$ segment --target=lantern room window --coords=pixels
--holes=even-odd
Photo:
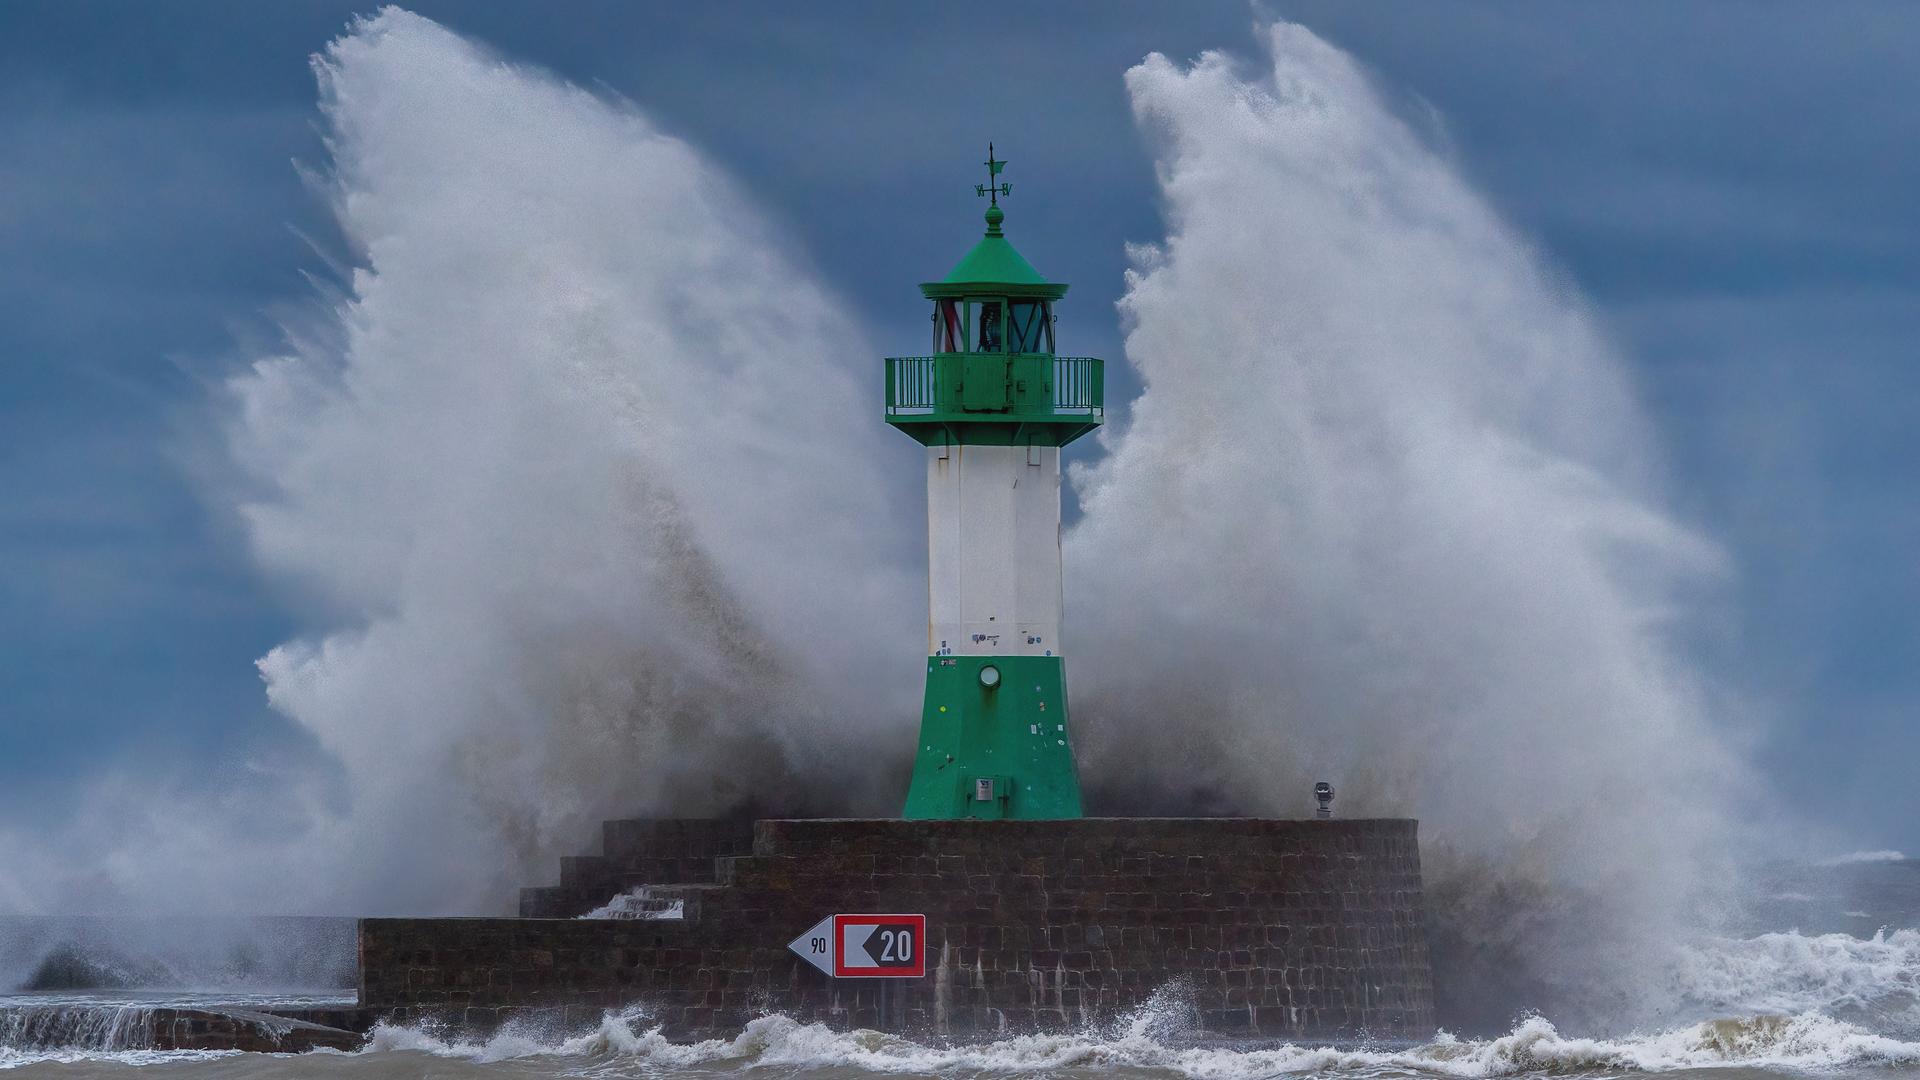
[[[977,332],[974,339],[973,352],[1001,352],[1005,346],[1005,336],[1002,313],[1002,303],[997,300],[979,300],[970,303],[977,311]]]
[[[1052,353],[1054,349],[1050,304],[1043,300],[1030,300],[1014,299],[1008,304],[1008,337],[1010,351],[1022,353]]]
[[[933,349],[935,353],[1006,352],[1032,354],[1051,354],[1055,349],[1053,323],[1049,301],[1036,299],[970,298],[972,299],[936,299],[933,315]]]
[[[939,353],[954,353],[967,351],[965,305],[963,301],[947,299],[937,300],[934,316],[935,330],[934,352]]]

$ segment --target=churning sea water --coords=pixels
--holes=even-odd
[[[1168,987],[1130,1017],[1077,1031],[960,1043],[806,1024],[776,1015],[762,1016],[732,1038],[678,1045],[663,1039],[643,1006],[607,1014],[591,1029],[565,1030],[532,1022],[510,1026],[483,1041],[428,1026],[380,1026],[358,1052],[319,1051],[296,1055],[161,1051],[141,1045],[141,1012],[165,1005],[311,1006],[344,1003],[333,990],[314,994],[36,993],[0,998],[0,1068],[13,1077],[172,1076],[254,1078],[293,1077],[707,1077],[729,1075],[777,1077],[1137,1077],[1230,1080],[1294,1076],[1409,1077],[1602,1076],[1711,1074],[1716,1077],[1825,1075],[1870,1076],[1920,1074],[1920,931],[1905,929],[1869,934],[1780,932],[1704,941],[1684,951],[1659,979],[1682,982],[1679,1010],[1697,1017],[1635,1032],[1592,1037],[1558,1029],[1548,1016],[1525,1016],[1496,1037],[1470,1038],[1444,1034],[1421,1045],[1323,1045],[1219,1040],[1195,1029],[1179,987]],[[1649,985],[1650,995],[1676,988]]]
[[[252,1078],[329,1076],[350,1077],[705,1077],[726,1075],[796,1077],[921,1076],[933,1077],[1110,1076],[1231,1080],[1291,1076],[1407,1077],[1601,1076],[1710,1073],[1716,1077],[1825,1075],[1909,1075],[1920,1068],[1920,1042],[1903,1040],[1815,1012],[1706,1021],[1640,1035],[1595,1039],[1562,1034],[1545,1017],[1526,1018],[1498,1038],[1471,1040],[1444,1035],[1424,1045],[1401,1047],[1220,1043],[1185,1030],[1178,1002],[1165,1000],[1109,1028],[963,1044],[920,1041],[868,1031],[840,1032],[771,1015],[754,1021],[734,1038],[678,1046],[658,1037],[642,1009],[610,1014],[593,1030],[568,1034],[531,1027],[510,1028],[483,1042],[464,1042],[421,1027],[381,1027],[356,1054],[321,1050],[301,1056],[54,1047],[0,1049],[0,1067],[19,1077],[174,1076]]]

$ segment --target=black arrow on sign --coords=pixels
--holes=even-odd
[[[911,939],[912,932],[909,927],[897,925],[882,925],[877,927],[862,941],[861,948],[880,967],[912,967],[912,961],[901,959],[902,950],[898,947],[902,938]],[[878,942],[882,932],[891,932],[894,936],[893,957],[883,960],[884,947]],[[911,950],[907,950],[907,955],[911,956]]]

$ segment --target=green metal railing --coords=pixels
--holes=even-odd
[[[934,412],[943,396],[940,392],[940,368],[933,356],[919,357],[891,357],[886,359],[886,410],[888,416],[927,414]]]
[[[1006,413],[1026,420],[1050,416],[1101,419],[1104,414],[1104,365],[1101,359],[1088,357],[1035,357],[1013,356],[1006,359],[1015,375],[1030,367],[1046,374],[1038,393],[1009,391]],[[885,413],[890,418],[932,417],[969,412],[959,403],[960,380],[965,377],[967,361],[994,360],[997,354],[955,354],[886,358]]]
[[[1052,384],[1053,411],[1057,415],[1068,415],[1090,417],[1104,417],[1104,365],[1100,359],[1079,357],[1056,357],[1054,361]]]

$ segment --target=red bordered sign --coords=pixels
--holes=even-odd
[[[792,951],[824,973],[837,978],[882,978],[925,977],[926,920],[924,914],[838,914],[829,916],[789,944]]]

